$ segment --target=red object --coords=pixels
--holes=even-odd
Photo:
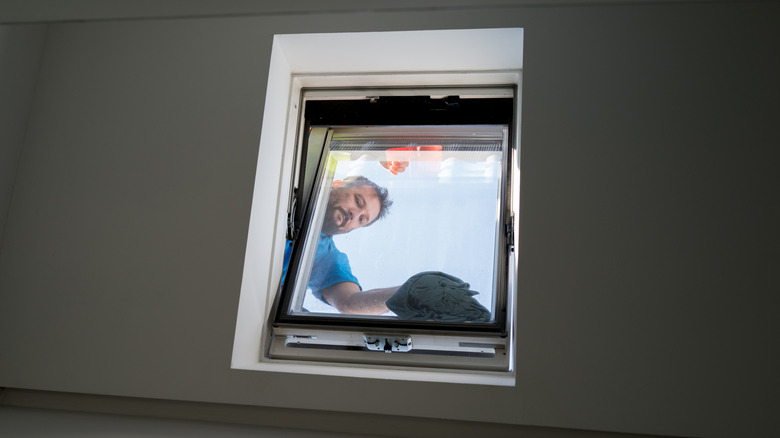
[[[386,161],[441,161],[441,153],[443,149],[441,145],[420,145],[420,146],[393,148],[386,150]],[[420,152],[426,152],[421,154]]]

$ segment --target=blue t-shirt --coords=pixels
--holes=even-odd
[[[320,290],[341,282],[350,281],[360,285],[357,279],[352,273],[347,256],[336,248],[332,236],[324,234],[320,234],[308,284],[308,288],[312,290],[313,295],[320,300],[327,303],[320,294]],[[291,242],[288,242],[285,252],[285,260],[283,274],[286,275],[287,266],[292,248]]]

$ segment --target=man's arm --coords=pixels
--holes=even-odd
[[[345,281],[325,288],[320,291],[321,296],[341,313],[349,314],[378,315],[385,313],[389,310],[384,302],[391,297],[400,286],[362,291],[356,283],[349,281]]]

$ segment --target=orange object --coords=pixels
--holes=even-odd
[[[418,146],[393,148],[391,148],[386,150],[386,160],[391,162],[394,161],[404,162],[413,161],[441,161],[441,153],[443,149],[441,145],[422,145]],[[438,154],[431,152],[439,152]]]

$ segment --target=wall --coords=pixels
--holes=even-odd
[[[98,436],[104,438],[118,437],[149,438],[191,437],[196,438],[222,437],[227,438],[271,437],[278,438],[335,438],[344,436],[339,434],[264,427],[255,427],[219,424],[191,421],[136,418],[126,416],[93,414],[18,408],[5,408],[0,411],[0,422],[3,426],[5,436],[12,436],[16,438],[38,438],[48,436],[69,437],[84,436]]]
[[[417,11],[346,11],[217,18],[112,21],[51,24],[0,256],[0,385],[17,388],[246,405],[685,436],[775,436],[780,428],[774,417],[778,401],[775,304],[778,233],[777,131],[780,65],[777,55],[779,5],[773,2],[438,9]],[[256,162],[271,168],[258,147],[272,34],[278,33],[465,28],[525,27],[520,238],[518,384],[513,388],[286,375],[229,370],[229,363]]]
[[[45,25],[7,25],[0,27],[0,245],[2,245],[2,235],[9,209],[18,164],[27,129],[29,115],[45,38]]]

